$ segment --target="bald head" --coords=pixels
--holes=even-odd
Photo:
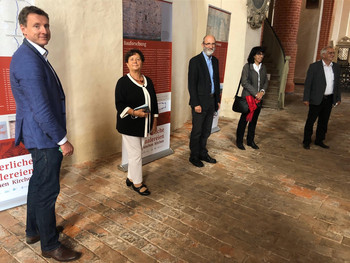
[[[209,57],[214,53],[216,45],[216,40],[214,36],[212,35],[206,35],[203,39],[202,45],[204,53]]]

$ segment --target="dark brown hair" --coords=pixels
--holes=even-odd
[[[146,61],[145,60],[143,53],[138,49],[132,49],[128,51],[125,55],[125,63],[128,63],[128,59],[132,56],[136,54],[139,54],[140,57],[142,62]]]
[[[41,9],[35,6],[25,6],[20,12],[18,18],[20,26],[21,25],[27,26],[27,18],[29,14],[35,14],[39,15],[44,16],[49,20],[49,17],[47,13]]]

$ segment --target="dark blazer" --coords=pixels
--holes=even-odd
[[[212,100],[210,95],[211,91],[211,83],[209,71],[202,51],[200,54],[192,58],[189,63],[188,80],[188,86],[190,97],[189,105],[193,108],[199,105],[204,109],[208,108]],[[220,89],[219,70],[218,59],[212,55],[213,74],[214,84],[215,110],[218,111],[218,104],[220,101]]]
[[[57,143],[61,141],[66,135],[65,96],[58,77],[50,67],[48,63],[40,53],[25,39],[23,43],[13,55],[10,67],[10,77],[12,92],[16,102],[16,120],[15,143],[17,145],[22,141],[27,149],[34,148],[41,149],[58,147]]]
[[[244,88],[242,92],[242,97],[246,98],[245,97],[250,95],[254,97],[258,92],[258,74],[255,70],[253,66],[253,64],[247,63],[243,67],[242,71],[241,80],[242,87]],[[266,67],[263,63],[259,71],[260,77],[260,90],[263,89],[266,91],[268,87],[268,83]]]
[[[315,105],[319,105],[321,104],[326,87],[326,80],[322,60],[310,64],[307,74],[304,86],[304,92],[303,101],[309,101],[310,104]],[[333,62],[334,83],[333,90],[333,104],[341,100],[340,81],[340,67],[338,64]]]
[[[118,80],[115,91],[115,104],[117,111],[117,123],[116,127],[118,131],[122,134],[139,137],[144,137],[145,131],[145,118],[136,118],[134,119],[129,115],[123,118],[120,117],[120,114],[128,107],[133,109],[140,106],[145,104],[145,97],[142,88],[133,83],[127,75],[125,75]],[[151,105],[149,105],[151,112],[151,122],[150,126],[152,130],[154,115],[158,115],[158,106],[157,99],[153,83],[150,78],[146,77],[147,81],[147,86],[145,87],[150,95],[151,101]],[[148,128],[147,133],[151,132]]]

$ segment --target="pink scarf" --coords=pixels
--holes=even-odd
[[[247,103],[249,108],[249,113],[247,114],[246,121],[251,122],[254,112],[257,108],[257,104],[260,103],[260,100],[257,99],[250,95],[248,96],[246,96]]]

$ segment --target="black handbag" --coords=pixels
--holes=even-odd
[[[241,84],[241,80],[240,80],[235,97],[235,98],[234,102],[232,106],[232,110],[235,112],[242,113],[248,113],[249,111],[248,103],[247,102],[245,98],[238,96],[238,94]]]

